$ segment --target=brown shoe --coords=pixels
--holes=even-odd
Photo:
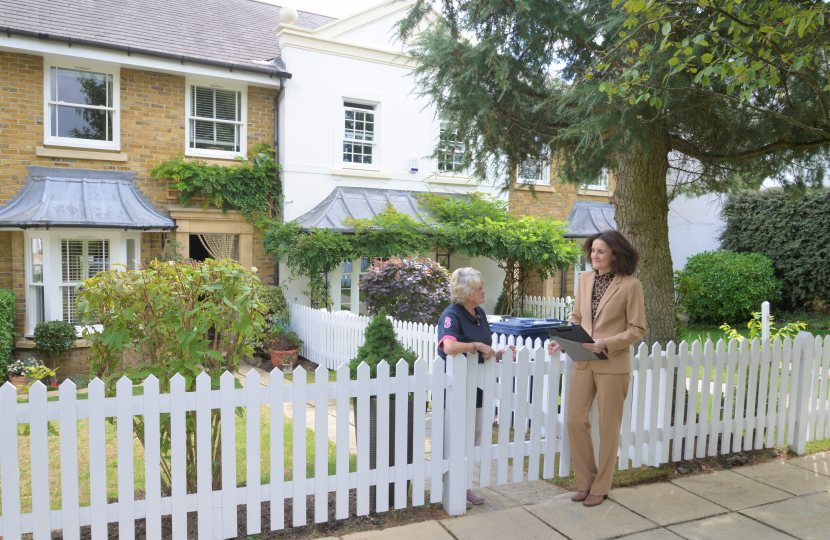
[[[589,507],[598,506],[609,496],[605,495],[595,495],[591,494],[586,497],[583,503],[584,506]]]
[[[589,495],[590,493],[589,489],[584,491],[579,491],[572,496],[571,500],[575,502],[580,502],[584,501]]]

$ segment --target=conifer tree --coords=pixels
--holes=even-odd
[[[397,362],[402,358],[410,365],[410,374],[417,358],[417,353],[402,346],[397,339],[392,322],[387,318],[386,309],[382,308],[373,316],[364,333],[365,341],[358,349],[356,357],[350,361],[349,366],[352,380],[357,378],[357,369],[361,362],[366,362],[370,369],[370,376],[374,379],[377,375],[377,365],[385,359],[390,366],[390,375],[395,376]]]
[[[730,80],[710,77],[705,92],[690,70],[683,76],[667,77],[674,68],[669,62],[652,61],[633,69],[639,43],[628,39],[618,47],[620,37],[630,30],[629,14],[613,6],[610,0],[446,0],[434,3],[418,0],[399,24],[399,34],[418,63],[413,73],[419,93],[432,101],[447,125],[466,146],[465,165],[477,179],[506,178],[505,190],[514,187],[519,163],[553,161],[556,180],[584,185],[593,183],[603,170],[612,170],[617,181],[613,200],[618,228],[642,254],[636,277],[642,281],[646,298],[647,344],[677,339],[671,254],[668,239],[669,184],[697,192],[724,191],[759,185],[767,177],[787,178],[796,164],[822,172],[829,139],[822,140],[800,124],[760,113],[752,100],[716,99],[713,94],[728,95]],[[804,93],[789,95],[757,88],[757,98],[767,108],[788,109],[800,118],[822,118],[819,101]],[[672,41],[682,44],[681,54],[700,56],[702,46],[692,27],[676,24],[670,27]],[[656,96],[643,87],[634,94],[626,93],[625,76],[671,85],[671,91]],[[440,12],[438,19],[429,13],[433,4]],[[440,141],[433,156],[440,160]],[[424,18],[432,21],[425,29]]]

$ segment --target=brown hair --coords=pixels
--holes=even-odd
[[[584,250],[586,257],[590,258],[592,246],[593,242],[598,239],[604,241],[611,249],[612,253],[615,257],[611,264],[611,271],[616,274],[631,275],[635,272],[639,259],[639,253],[622,234],[615,230],[607,230],[595,234],[588,238],[584,245]]]

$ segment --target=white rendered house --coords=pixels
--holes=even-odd
[[[283,7],[281,13],[282,22],[275,30],[280,41],[281,57],[294,77],[287,83],[279,106],[280,160],[285,197],[285,218],[310,226],[340,228],[340,220],[346,217],[370,217],[388,202],[400,201],[403,209],[417,192],[468,194],[476,191],[498,195],[492,185],[479,185],[454,164],[464,147],[452,145],[440,164],[429,157],[441,132],[441,123],[430,103],[413,95],[414,79],[410,76],[414,65],[393,33],[395,22],[404,17],[411,3],[384,3],[314,29],[296,26],[295,10]],[[358,281],[372,254],[366,254],[364,260],[344,261],[340,269],[328,276],[335,302],[334,309],[360,313]],[[485,309],[492,312],[505,275],[491,260],[482,258],[473,260],[451,257],[450,270],[471,265],[483,273],[489,293]],[[287,286],[287,297],[306,304],[304,280],[289,280],[290,268],[280,266],[280,281]]]

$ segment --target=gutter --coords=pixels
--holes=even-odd
[[[5,228],[18,228],[23,230],[43,228],[47,230],[51,228],[74,228],[107,229],[140,230],[143,231],[171,231],[177,229],[177,225],[167,227],[144,225],[104,224],[73,223],[53,222],[17,222],[15,223],[0,223],[0,227]]]
[[[66,36],[16,29],[7,26],[4,32],[8,38],[13,35],[39,39],[45,41],[51,41],[65,43],[70,47],[74,44],[95,48],[123,52],[129,56],[133,53],[151,57],[180,61],[182,65],[186,62],[193,64],[203,65],[228,69],[231,73],[235,70],[268,75],[270,79],[277,75],[281,80],[293,78],[291,74],[279,69],[232,63],[161,52],[152,50],[108,43],[99,41],[74,38]]]
[[[279,144],[280,140],[279,135],[279,101],[285,89],[284,82],[286,77],[280,76],[280,85],[274,100],[274,140],[275,156],[274,158],[276,166],[275,171],[276,182],[280,182],[279,154],[280,148]],[[274,286],[280,286],[279,263],[275,257]],[[279,197],[275,195],[275,208],[281,212]],[[283,197],[285,192],[282,188]]]

